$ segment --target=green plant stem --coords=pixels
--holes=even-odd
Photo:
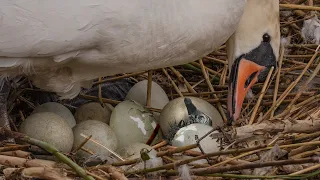
[[[69,166],[80,176],[84,179],[87,180],[93,180],[95,179],[91,176],[87,175],[86,171],[70,159],[66,156],[64,154],[60,153],[58,149],[57,149],[53,146],[43,141],[38,140],[30,137],[21,133],[15,132],[4,128],[0,128],[0,133],[1,135],[5,135],[6,137],[10,137],[26,142],[30,144],[36,145],[52,154],[58,159]]]

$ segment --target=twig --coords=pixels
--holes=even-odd
[[[121,172],[114,167],[109,165],[110,166],[104,166],[103,170],[104,169],[110,174],[111,174],[112,179],[121,180],[127,180],[127,179],[122,172]]]
[[[28,152],[20,150],[15,150],[17,151],[12,151],[0,152],[0,155],[13,156],[17,157],[26,158],[30,157],[31,153],[32,152]]]
[[[148,72],[148,76],[147,93],[147,99],[146,106],[151,107],[151,100],[152,84],[152,77],[153,71],[151,70],[149,71]],[[158,124],[157,124],[150,137],[149,137],[147,142],[145,143],[148,145],[150,145],[153,141],[158,133],[159,129],[160,129],[160,125]]]
[[[102,88],[101,84],[98,84],[98,96],[100,105],[104,108],[105,107],[102,99]],[[99,77],[99,81],[101,81],[101,79],[103,78]]]
[[[264,85],[261,91],[261,93],[255,106],[249,121],[249,124],[253,124],[255,117],[259,107],[260,107],[260,105],[264,95],[265,95],[267,86],[269,83],[269,81],[273,72],[274,68],[275,67],[271,67],[271,68],[268,74],[265,83],[264,81]]]
[[[71,180],[73,179],[66,176],[68,174],[65,172],[63,172],[63,170],[58,168],[40,167],[29,167],[27,168],[7,168],[3,170],[4,173],[6,177],[6,179],[41,179],[60,180]],[[18,178],[19,175],[22,178]]]
[[[0,164],[5,166],[14,167],[49,167],[53,168],[58,166],[58,163],[54,162],[54,161],[38,159],[29,159],[18,157],[2,155],[0,155]]]
[[[280,4],[278,5],[282,8],[296,9],[305,10],[316,11],[320,11],[320,7],[312,6],[299,5],[295,4]]]
[[[228,62],[225,60],[221,60],[217,58],[213,57],[205,56],[204,58],[209,60],[213,60],[212,61],[221,63],[225,65],[228,65]]]
[[[211,157],[215,156],[231,154],[236,154],[254,150],[259,149],[266,147],[267,146],[261,145],[263,146],[250,147],[252,148],[236,149],[228,150],[224,151],[220,151],[211,153],[207,153],[207,154],[191,158],[177,161],[173,163],[171,163],[158,167],[147,169],[135,171],[129,172],[124,173],[126,174],[140,174],[157,171],[165,169],[170,169],[176,167],[174,166],[179,166],[185,164],[187,164],[194,161],[207,158],[207,157]]]
[[[316,164],[316,165],[306,168],[296,172],[289,174],[292,175],[298,175],[308,172],[315,170],[320,168],[320,164]]]
[[[89,140],[92,136],[91,134],[90,136],[86,137],[84,141],[77,146],[72,152],[74,154],[84,146]]]
[[[152,71],[148,71],[148,76],[147,91],[147,99],[146,106],[150,106],[151,108],[151,99],[152,85],[152,77],[153,71],[151,70]]]
[[[10,146],[0,147],[0,152],[12,151],[19,150],[26,150],[30,148],[30,146],[28,145],[12,145],[14,146]]]
[[[139,72],[128,74],[127,74],[120,76],[110,78],[106,79],[93,83],[93,87],[94,86],[98,84],[102,84],[101,83],[113,81],[129,77],[135,76],[146,73],[145,71],[141,71],[143,72]]]
[[[169,67],[172,71],[178,78],[179,79],[181,79],[185,84],[187,88],[190,93],[197,93],[190,84],[182,75],[182,74],[173,67]]]
[[[199,60],[199,61],[201,68],[203,74],[207,84],[211,92],[214,92],[215,91],[211,83],[211,81],[210,81],[204,65],[202,59]],[[226,121],[227,123],[227,118],[224,112],[220,102],[217,102],[218,109],[225,123]],[[217,95],[215,94],[213,94],[214,98],[219,99]]]
[[[85,170],[83,169],[66,156],[58,151],[56,148],[49,144],[45,142],[32,138],[21,133],[11,131],[4,128],[0,128],[0,134],[20,140],[31,144],[36,145],[44,149],[55,156],[55,157],[69,166],[79,175],[86,180],[94,180],[93,177],[87,175]]]
[[[320,70],[320,62],[315,69],[312,74],[304,83],[299,89],[298,93],[296,95],[292,100],[290,104],[289,104],[284,112],[280,115],[279,116],[279,117],[283,117],[284,116],[288,113],[294,108],[294,103],[299,99],[302,94],[307,88],[308,85],[312,80],[315,76],[316,75],[317,75]],[[320,48],[320,45],[319,46]]]
[[[218,72],[211,69],[207,67],[204,68],[210,73],[215,75],[219,77],[220,80],[221,75],[222,74]],[[196,66],[201,68],[201,64],[200,64],[196,62],[191,62],[192,65]]]
[[[318,54],[318,50],[320,46],[320,44],[317,48],[316,52],[309,61],[307,65],[305,67],[303,71],[297,79],[289,85],[289,86],[277,101],[275,106],[270,108],[267,112],[263,117],[262,119],[265,120],[268,116],[269,118],[270,113],[276,109],[291,91],[300,80],[305,72],[306,72],[309,67],[313,62],[317,56]]]
[[[160,125],[158,124],[157,124],[154,130],[148,139],[146,143],[148,145],[150,145],[153,141],[157,135],[160,129]]]
[[[176,91],[180,96],[181,97],[183,97],[183,94],[182,94],[177,86],[168,73],[163,67],[162,70],[164,74],[165,74],[173,86]]]
[[[112,150],[107,147],[103,145],[97,141],[82,133],[80,135],[85,138],[94,143],[104,148],[105,149],[120,160],[123,161],[124,161],[124,159]]]
[[[98,180],[105,180],[105,179],[95,174],[88,171],[86,171],[87,174],[93,177]]]
[[[79,97],[86,99],[97,101],[99,100],[99,98],[95,96],[86,95],[82,94],[80,94]],[[114,100],[105,98],[102,98],[102,101],[105,103],[113,104],[115,105],[120,103],[121,101]],[[144,107],[150,110],[150,111],[157,112],[161,112],[161,110],[159,109],[146,106]]]
[[[233,166],[217,167],[213,167],[201,168],[193,170],[190,172],[196,175],[199,175],[215,173],[220,173],[224,172],[241,170],[246,169],[258,168],[272,166],[277,166],[293,164],[301,164],[313,162],[319,162],[319,158],[302,158],[304,159],[287,160],[283,160],[267,162],[250,163],[246,164],[237,165]]]
[[[158,152],[157,155],[158,157],[171,155],[177,153],[184,152],[184,151],[192,149],[197,148],[197,144],[192,144],[190,145],[181,147],[177,147],[177,148],[172,150],[162,151]]]
[[[281,44],[280,49],[280,55],[278,67],[276,79],[275,84],[274,90],[273,101],[272,107],[273,107],[277,104],[276,103],[278,92],[280,80],[281,71],[282,67],[283,60],[284,50],[285,50],[283,46]],[[274,108],[271,112],[271,119],[274,116],[275,110]]]

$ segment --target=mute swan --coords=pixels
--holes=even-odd
[[[279,0],[160,0],[54,0],[30,1],[12,0],[1,0],[0,5],[0,72],[3,77],[19,75],[27,75],[37,87],[56,92],[63,98],[73,98],[80,92],[80,88],[88,81],[98,77],[130,72],[184,64],[202,57],[227,41],[229,62],[231,74],[230,78],[228,107],[230,119],[238,119],[243,100],[246,92],[257,80],[263,81],[268,70],[271,66],[275,66],[278,55],[280,35],[279,28]]]

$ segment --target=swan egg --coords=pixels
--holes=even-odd
[[[97,155],[106,156],[108,156],[112,153],[108,150],[115,151],[117,148],[118,141],[116,136],[112,129],[106,124],[100,121],[94,120],[88,120],[82,122],[78,124],[73,128],[74,140],[73,149],[77,148],[81,143],[85,141],[86,137],[92,135],[91,139],[94,141],[89,141],[85,143],[86,144],[82,147]],[[78,157],[87,158],[92,154],[89,154],[89,153],[82,150],[78,150],[77,155]],[[98,142],[100,144],[98,144],[94,142]]]
[[[54,113],[50,112],[37,112],[39,113],[34,113],[27,117],[22,123],[19,128],[19,131],[33,138],[41,140],[46,142],[52,145],[62,152],[68,152],[71,150],[74,138],[71,127],[68,124],[62,117]]]
[[[120,150],[125,147],[133,143],[146,143],[149,138],[153,132],[156,126],[155,118],[152,113],[151,113],[141,105],[135,101],[127,100],[118,104],[114,109],[111,115],[110,120],[110,126],[114,131],[119,141],[119,146]]]
[[[68,108],[63,105],[59,103],[53,102],[48,102],[43,104],[42,104],[36,108],[33,112],[33,113],[44,112],[51,112],[56,114],[62,117],[68,123],[71,128],[75,126],[76,122],[74,117],[73,115]]]
[[[112,112],[106,104],[105,107],[103,107],[99,104],[101,103],[94,102],[90,102],[90,103],[85,104],[78,108],[77,109],[74,115],[77,123],[80,123],[87,120],[96,120],[109,124],[111,113]]]

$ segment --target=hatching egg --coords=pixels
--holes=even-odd
[[[74,138],[71,127],[68,124],[62,117],[54,113],[50,112],[39,112],[30,115],[23,121],[19,128],[19,131],[33,138],[41,140],[46,142],[52,145],[62,152],[68,152],[71,150]]]
[[[77,109],[74,115],[77,123],[80,123],[87,120],[96,120],[109,124],[111,113],[112,111],[106,103],[104,107],[102,107],[100,103],[95,102],[91,102],[86,104],[85,104],[78,108]]]
[[[63,105],[59,103],[53,102],[48,102],[43,104],[42,104],[36,108],[33,112],[33,113],[44,112],[51,112],[56,114],[62,117],[68,123],[71,128],[75,126],[76,122],[74,117],[73,115],[68,108]]]
[[[80,123],[76,125],[73,129],[74,140],[73,149],[77,148],[81,143],[85,141],[86,137],[92,135],[91,140],[90,140],[84,144],[83,148],[96,155],[107,156],[111,154],[109,150],[114,151],[118,148],[117,147],[118,141],[116,136],[112,129],[106,124],[100,121],[94,120],[88,120]],[[88,158],[91,154],[82,150],[77,151],[77,156],[80,157],[84,158]]]
[[[179,97],[169,102],[163,109],[160,115],[160,126],[162,131],[165,138],[171,140],[177,131],[181,128],[193,123],[203,123],[214,127],[223,125],[223,121],[220,114],[216,108],[206,101],[196,97]],[[186,102],[193,106],[191,110],[196,109],[195,112],[197,113],[189,113],[190,110],[187,109]],[[189,99],[187,102],[185,98]],[[209,119],[205,117],[209,117],[210,121]]]
[[[111,115],[110,120],[110,126],[114,131],[119,141],[119,149],[123,148],[133,143],[146,143],[149,138],[153,132],[156,126],[155,118],[154,118],[153,114],[148,111],[148,110],[138,103],[129,99],[118,104],[114,109]]]
[[[174,137],[172,141],[172,145],[178,147],[186,146],[189,145],[197,143],[197,140],[204,136],[206,133],[210,132],[213,128],[210,126],[204,124],[194,123],[196,124],[191,124],[178,130]],[[219,132],[217,131],[213,131],[213,132],[200,141],[200,144],[205,153],[209,153],[219,151],[219,144],[217,141],[218,136]],[[192,150],[194,150],[200,152],[201,152],[199,148],[196,148]]]
[[[121,156],[125,158],[130,160],[139,158],[144,159],[145,157],[145,167],[147,168],[151,168],[156,167],[164,165],[163,164],[162,158],[158,157],[157,158],[157,153],[151,146],[141,143],[135,143],[128,146],[127,146],[120,152]],[[143,169],[144,167],[144,162],[141,162],[132,167],[138,169]],[[125,169],[128,168],[132,168],[130,167],[126,167]],[[141,154],[142,152],[142,156]]]
[[[126,99],[134,100],[142,105],[146,106],[147,96],[147,88],[148,82],[146,79],[135,84],[129,91],[126,97]],[[156,83],[152,81],[151,92],[151,107],[159,109],[162,109],[169,101],[168,97],[164,90]],[[156,112],[153,113],[157,121],[159,118],[159,116],[160,114]]]

